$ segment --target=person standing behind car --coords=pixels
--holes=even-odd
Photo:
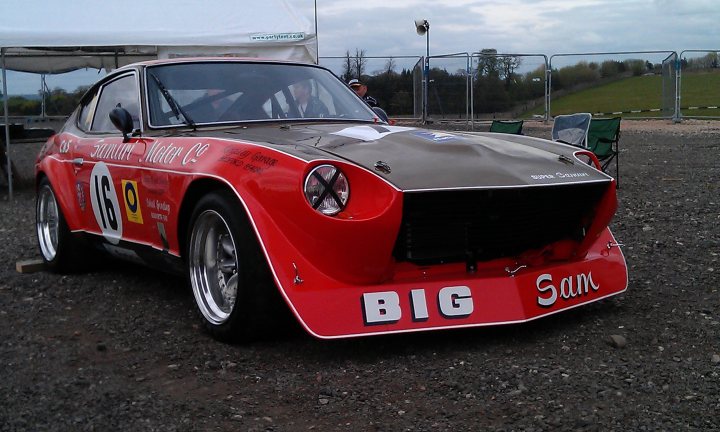
[[[378,107],[378,103],[375,98],[367,94],[368,89],[366,85],[361,82],[357,79],[351,79],[348,84],[366,103],[372,107]]]

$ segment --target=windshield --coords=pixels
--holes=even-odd
[[[147,67],[148,108],[151,127],[189,124],[211,124],[244,121],[259,121],[297,119],[335,119],[372,121],[376,117],[372,110],[345,85],[327,70],[307,65],[229,62],[198,62]]]

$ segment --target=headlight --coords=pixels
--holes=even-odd
[[[304,190],[305,196],[310,205],[316,210],[323,214],[331,216],[337,214],[345,208],[349,197],[349,185],[346,177],[339,169],[331,165],[320,165],[312,170],[308,175],[305,181]]]

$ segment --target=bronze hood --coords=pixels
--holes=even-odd
[[[531,137],[501,134],[449,132],[406,127],[366,124],[326,124],[293,125],[285,128],[263,127],[245,129],[237,138],[246,138],[308,160],[326,158],[330,155],[358,164],[382,177],[400,189],[407,191],[422,190],[524,187],[595,182],[609,182],[612,178],[575,158],[574,154],[579,148]]]

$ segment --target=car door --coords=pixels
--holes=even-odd
[[[141,130],[143,125],[140,106],[140,96],[137,72],[131,71],[113,78],[100,87],[96,96],[95,108],[91,117],[81,118],[77,127],[86,129],[73,149],[73,164],[77,172],[77,182],[89,202],[88,210],[85,214],[86,231],[103,237],[111,246],[107,248],[110,252],[122,253],[124,258],[129,258],[125,252],[118,252],[119,248],[127,246],[120,242],[142,243],[146,231],[141,198],[142,193],[138,188],[139,165],[145,150],[145,140],[136,136],[125,140],[122,135],[113,125],[109,117],[110,112],[118,106],[127,110],[133,118],[136,130]]]

